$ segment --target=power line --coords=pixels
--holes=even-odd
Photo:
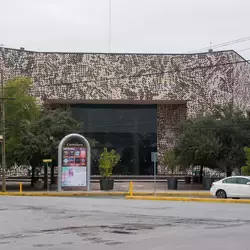
[[[244,38],[238,39],[222,43],[212,46],[202,48],[197,50],[189,51],[186,53],[192,53],[204,50],[212,49],[213,47],[213,49],[223,47],[234,44],[244,42],[250,40],[250,37],[246,37]]]
[[[210,49],[214,48],[213,49],[226,46],[238,43],[243,42],[250,40],[250,37],[246,37],[244,38],[243,38],[227,42],[219,44],[213,46],[205,47],[197,50],[186,52],[189,53],[196,52],[198,51]]]
[[[238,52],[247,51],[245,50],[250,50],[250,46],[249,48],[246,48],[241,50],[237,50]]]

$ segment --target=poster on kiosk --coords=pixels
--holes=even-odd
[[[73,144],[75,145],[68,145],[65,147],[63,147],[62,158],[63,156],[62,163],[62,187],[86,187],[87,185],[87,150],[83,145],[79,145]]]

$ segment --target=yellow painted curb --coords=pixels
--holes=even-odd
[[[66,191],[64,192],[0,192],[0,196],[50,196],[65,197],[78,196],[87,197],[106,196],[124,196],[129,195],[129,192],[111,192],[107,191],[99,192],[72,192]],[[160,193],[156,193],[157,197],[176,196],[188,197],[192,196],[207,197],[211,197],[211,195],[207,192],[164,192]],[[134,191],[133,196],[152,196],[154,192],[135,192]]]
[[[126,192],[21,192],[23,193],[17,192],[0,192],[0,196],[42,196],[47,197],[51,196],[56,197],[62,197],[81,196],[92,197],[97,196],[124,196],[129,194]]]
[[[198,197],[211,197],[211,194],[208,192],[191,192],[187,191],[181,192],[182,191],[178,192],[178,191],[176,192],[160,192],[156,193],[156,196],[161,196],[159,197],[166,196],[172,196],[191,197],[195,196],[194,197],[200,196]],[[152,192],[148,193],[144,192],[136,192],[132,194],[134,195],[132,196],[151,196],[155,194]]]
[[[148,196],[127,196],[124,198],[132,200],[146,200],[165,201],[175,201],[194,202],[204,202],[223,203],[235,203],[250,204],[250,200],[238,199],[240,200],[232,199],[226,199],[208,198],[201,198],[183,197],[166,197]]]

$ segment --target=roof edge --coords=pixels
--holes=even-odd
[[[204,52],[192,53],[141,53],[133,52],[129,53],[123,52],[116,52],[112,53],[106,52],[67,52],[49,51],[38,51],[22,49],[13,48],[5,47],[2,46],[1,48],[9,50],[19,51],[22,52],[22,51],[26,52],[35,53],[54,54],[94,54],[113,55],[193,55],[212,54],[218,53],[233,52],[235,53],[243,59],[246,60],[234,50],[222,50],[209,52],[209,51]]]

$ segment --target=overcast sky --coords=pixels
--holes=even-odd
[[[111,52],[175,53],[183,53],[211,46],[210,42],[214,45],[250,36],[250,0],[111,0]],[[0,43],[7,47],[17,48],[22,47],[26,49],[40,51],[94,52],[109,52],[109,0],[0,0]],[[247,41],[220,48],[218,49],[235,49],[247,59],[250,59],[250,37]]]

